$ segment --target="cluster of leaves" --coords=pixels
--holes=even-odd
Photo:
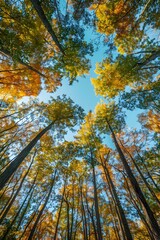
[[[51,92],[61,85],[61,81],[64,77],[68,78],[71,84],[77,77],[88,73],[90,66],[88,56],[92,53],[93,49],[92,44],[88,43],[84,40],[84,30],[74,19],[73,15],[70,10],[70,5],[63,6],[64,4],[60,2],[53,5],[52,1],[44,1],[42,2],[38,1],[21,1],[18,3],[15,1],[1,1],[0,7],[1,9],[1,38],[0,42],[1,62],[2,66],[1,73],[1,81],[2,91],[1,95],[6,97],[7,100],[16,95],[17,99],[23,96],[28,96],[32,95],[37,96],[41,89],[41,82],[43,78],[47,91]],[[31,87],[32,83],[35,86],[33,91]],[[63,11],[61,11],[62,5],[63,7]]]

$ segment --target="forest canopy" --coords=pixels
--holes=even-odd
[[[38,240],[81,240],[160,240],[160,148],[159,144],[160,126],[160,83],[159,79],[160,67],[160,21],[159,14],[160,6],[158,0],[112,0],[43,0],[0,0],[0,148],[0,240]],[[73,90],[76,83],[80,93],[79,97],[84,99],[85,84],[91,88],[86,90],[90,105],[92,100],[90,91],[94,90],[97,103],[94,108],[89,111],[72,99],[66,89]],[[134,116],[134,128],[126,121],[131,112]],[[82,90],[80,86],[81,81],[85,81]],[[56,94],[62,89],[65,94]]]

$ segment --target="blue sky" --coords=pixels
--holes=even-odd
[[[75,103],[79,105],[84,109],[87,114],[91,109],[93,112],[96,105],[100,100],[100,99],[104,99],[100,96],[96,96],[93,85],[91,83],[90,79],[97,76],[94,72],[96,62],[101,61],[105,56],[106,55],[102,52],[104,51],[99,51],[94,54],[94,55],[92,59],[92,67],[89,74],[84,77],[80,77],[77,82],[75,82],[71,85],[69,85],[67,80],[65,79],[63,80],[62,85],[55,93],[47,93],[43,90],[39,95],[39,99],[43,101],[48,101],[51,96],[55,97],[59,95],[63,95],[64,94],[71,98]],[[138,109],[139,110],[132,111],[126,110],[127,117],[126,118],[127,125],[132,128],[140,127],[140,125],[137,121],[137,114],[141,113],[143,111]]]
[[[69,85],[67,80],[65,78],[62,82],[62,85],[55,93],[49,94],[44,91],[40,92],[39,98],[44,101],[48,100],[50,96],[56,97],[56,96],[64,94],[71,98],[75,103],[79,105],[84,109],[86,113],[90,110],[92,110],[93,111],[96,105],[99,101],[101,97],[95,95],[94,89],[90,81],[90,78],[96,77],[96,74],[94,72],[96,64],[96,62],[100,62],[106,57],[105,50],[106,50],[102,44],[102,42],[99,47],[98,51],[95,51],[93,56],[89,59],[91,59],[91,68],[89,74],[84,77],[80,77],[78,78],[78,82],[75,81],[72,85]],[[96,40],[94,39],[99,38],[99,34],[95,33],[93,33],[90,29],[86,30],[86,41],[90,42],[91,41]]]

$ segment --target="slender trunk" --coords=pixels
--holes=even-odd
[[[106,162],[104,167],[103,163],[102,162],[102,167],[103,167],[106,179],[108,183],[109,189],[113,200],[116,208],[117,208],[118,216],[119,219],[121,224],[120,224],[122,235],[124,240],[133,240],[127,220],[119,199],[114,185],[112,180],[110,176],[110,174],[106,165]]]
[[[73,194],[72,197],[72,201],[71,216],[71,221],[70,225],[71,223],[70,232],[70,239],[72,239],[73,226],[74,222],[74,216],[75,204],[75,200],[74,185],[74,181],[72,184],[72,190]]]
[[[83,228],[84,238],[86,240],[88,240],[88,236],[87,225],[86,215],[84,205],[83,199],[82,188],[82,184],[80,187],[80,193],[81,201],[82,215]]]
[[[98,240],[102,240],[102,233],[100,219],[99,208],[97,192],[97,186],[96,181],[95,170],[94,163],[93,163],[92,164],[93,178],[94,194],[95,210],[96,216],[97,226]],[[93,162],[93,159],[92,161]]]
[[[153,51],[151,55],[145,60],[142,62],[137,63],[138,66],[142,67],[146,65],[160,56],[160,50],[156,50],[158,51]]]
[[[137,211],[137,212],[139,215],[143,223],[147,230],[151,240],[155,240],[154,236],[153,235],[149,225],[146,220],[139,207],[133,196],[127,181],[126,177],[124,176],[125,181],[126,183],[127,189],[129,193],[130,198],[134,206]]]
[[[160,233],[160,229],[156,220],[151,209],[150,208],[145,198],[137,181],[133,174],[131,169],[127,162],[127,161],[118,143],[114,132],[107,119],[107,123],[112,134],[113,139],[117,150],[119,154],[121,160],[125,169],[132,186],[138,198],[142,204],[146,217],[148,220],[152,229],[153,234],[155,235],[155,239],[159,240]]]
[[[32,198],[34,191],[35,190],[33,190],[30,195],[26,205],[23,211],[19,220],[17,224],[16,230],[18,231],[19,227],[20,227],[24,217],[28,208],[30,204],[30,202]]]
[[[109,206],[110,211],[112,215],[112,219],[114,220],[112,220],[114,228],[115,233],[117,240],[121,240],[120,234],[119,233],[119,229],[117,225],[117,222],[115,218],[114,213],[112,206],[110,202],[110,197],[106,188],[105,192],[106,190],[106,194],[109,200],[108,204]]]
[[[75,240],[76,238],[77,230],[82,221],[82,218],[78,223],[78,218],[76,218],[75,229],[74,234],[72,238],[72,240]]]
[[[98,237],[97,234],[98,236],[97,231],[95,224],[93,216],[89,208],[88,203],[87,196],[85,197],[86,201],[87,210],[91,219],[91,220],[93,227],[95,239],[98,240]]]
[[[9,198],[3,207],[1,212],[0,215],[1,216],[2,216],[9,203],[12,199],[13,195],[14,197],[15,189],[16,188],[18,181],[19,183],[19,179],[16,179],[16,182],[11,190],[12,190],[11,194]]]
[[[38,223],[47,204],[53,188],[56,176],[57,170],[55,170],[54,177],[51,183],[51,185],[47,196],[43,205],[43,206],[40,211],[33,226],[29,236],[28,239],[29,240],[31,240],[34,234]]]
[[[148,182],[147,182],[140,169],[136,162],[128,150],[124,147],[122,143],[121,144],[122,146],[126,152],[130,157],[136,169],[140,175],[147,188],[153,197],[155,201],[156,201],[160,208],[160,202],[156,195],[150,186]]]
[[[14,115],[22,112],[31,108],[31,106],[27,107],[29,108],[22,109],[19,111],[6,115],[5,115],[1,117],[0,118],[1,119],[7,118]]]
[[[79,216],[78,218],[79,214],[79,210],[80,206],[79,207],[80,201],[80,191],[78,188],[78,192],[77,199],[78,197],[77,202],[77,210],[75,218],[75,222],[74,233],[72,239],[75,240],[76,238],[78,227],[81,223],[82,222],[82,218],[78,223]]]
[[[3,220],[6,216],[10,209],[14,201],[18,195],[18,194],[20,191],[23,183],[31,168],[32,164],[33,163],[36,152],[35,153],[29,166],[29,167],[24,176],[22,179],[22,180],[17,190],[16,191],[16,192],[11,200],[3,213],[3,214],[0,219],[0,224],[1,224]]]
[[[5,134],[2,134],[12,129],[17,127],[17,123],[8,128],[1,131],[0,133],[0,137],[1,137]]]
[[[160,189],[158,185],[156,184],[149,171],[145,163],[143,158],[140,154],[137,148],[136,147],[136,151],[141,161],[141,162],[143,165],[145,169],[148,176],[157,190],[160,191]]]
[[[25,235],[26,230],[35,217],[37,212],[35,211],[34,213],[25,227],[22,234],[19,239],[19,240],[23,239],[24,233]],[[38,210],[38,209],[39,208],[35,209]],[[40,207],[40,204],[39,205]]]
[[[3,199],[4,194],[12,189],[12,187],[9,187],[9,185],[12,181],[14,177],[14,174],[11,179],[10,177],[10,179],[6,187],[0,196],[0,201],[2,197]]]
[[[67,213],[67,240],[70,240],[70,223],[69,210],[70,210],[68,201],[66,201]]]
[[[53,40],[59,49],[63,54],[65,54],[63,49],[55,33],[52,28],[52,27],[47,18],[41,6],[41,4],[39,0],[30,0],[32,3],[38,15],[45,27],[52,37]]]
[[[17,169],[23,161],[28,154],[29,154],[32,149],[44,134],[49,130],[50,130],[54,123],[53,121],[51,124],[50,124],[44,129],[39,133],[38,134],[26,147],[21,151],[15,159],[15,160],[10,163],[10,164],[0,176],[0,191],[3,188],[12,175]]]
[[[32,185],[23,202],[21,205],[21,206],[17,212],[15,216],[7,228],[7,229],[4,234],[1,240],[5,240],[7,236],[12,228],[12,227],[14,224],[22,209],[29,195],[34,187],[34,185],[36,180],[37,174],[36,176],[33,183],[32,184]]]
[[[57,220],[56,224],[54,237],[53,240],[56,240],[58,230],[59,222],[61,214],[62,207],[64,200],[65,188],[65,184],[64,187],[61,201],[58,214]]]
[[[33,67],[24,62],[19,58],[20,59],[16,59],[19,63],[25,66],[30,70],[35,72],[39,75],[44,78],[46,78],[46,76]],[[14,60],[14,56],[12,56],[12,55],[8,50],[1,48],[0,47],[0,52],[1,52],[5,55],[9,56],[10,57]]]

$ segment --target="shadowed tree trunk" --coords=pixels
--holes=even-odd
[[[59,209],[57,220],[56,224],[54,237],[53,240],[56,240],[57,236],[58,229],[60,217],[61,215],[62,206],[64,201],[65,187],[66,187],[64,183],[64,187],[62,196]]]
[[[66,201],[67,213],[67,240],[70,240],[70,222],[69,211],[70,209],[68,201]]]
[[[26,67],[30,70],[35,72],[39,75],[44,78],[46,78],[46,76],[42,73],[30,65],[24,62],[19,58],[18,59],[16,58],[17,61],[21,64]],[[1,53],[10,57],[14,60],[14,56],[12,56],[12,55],[8,50],[1,48],[0,47],[0,52],[3,52]]]
[[[14,195],[15,191],[15,189],[20,179],[19,177],[17,180],[16,178],[16,181],[13,187],[11,187],[11,192],[10,196],[7,201],[4,205],[0,213],[0,215],[3,215],[3,213],[5,210],[7,206],[11,200]],[[13,179],[12,178],[12,180],[13,180]]]
[[[53,121],[51,124],[50,124],[44,129],[40,132],[38,134],[25,148],[21,151],[15,159],[15,160],[10,163],[10,164],[0,176],[0,191],[3,188],[12,175],[17,169],[23,161],[28,154],[29,154],[32,149],[44,134],[49,130],[50,130],[54,123]]]
[[[97,192],[97,186],[96,182],[95,167],[93,161],[93,159],[91,159],[92,163],[93,180],[94,191],[94,195],[95,209],[97,224],[97,230],[98,236],[98,240],[102,240],[103,239],[102,236],[102,232],[100,220],[99,208]]]
[[[80,184],[80,192],[81,202],[81,206],[82,210],[80,211],[82,211],[82,215],[83,229],[84,239],[88,240],[88,237],[87,224],[86,214],[85,211],[83,199],[82,188],[82,184]]]
[[[160,229],[156,220],[151,209],[150,208],[145,198],[137,181],[133,174],[131,169],[127,162],[127,161],[119,145],[114,132],[108,120],[106,118],[107,123],[112,135],[116,148],[119,154],[120,160],[121,158],[122,163],[130,181],[133,188],[137,196],[137,197],[142,204],[144,212],[144,213],[150,224],[152,231],[153,234],[156,240],[159,240],[160,233]]]
[[[53,188],[57,172],[57,170],[55,170],[54,177],[52,180],[51,184],[50,189],[43,205],[43,206],[40,211],[37,217],[32,229],[28,238],[28,240],[31,240],[34,234],[38,223],[47,204]]]
[[[142,173],[134,158],[133,158],[131,154],[123,145],[121,141],[120,142],[124,150],[129,156],[133,163],[137,171],[141,177],[144,183],[149,191],[152,195],[154,199],[159,206],[160,208],[160,202],[156,195],[150,186],[150,185],[145,178]]]
[[[17,224],[16,230],[18,231],[19,227],[20,227],[25,215],[28,208],[29,208],[30,202],[32,198],[34,191],[35,190],[33,190],[30,195],[26,205],[23,211],[22,212],[22,213],[19,220]],[[38,208],[37,209],[38,211]]]
[[[93,216],[93,215],[90,210],[89,208],[87,196],[85,198],[86,202],[87,210],[91,219],[92,224],[94,232],[94,236],[96,240],[98,240],[98,236],[96,235],[98,235],[97,232],[96,226],[95,223]]]
[[[42,8],[39,0],[30,0],[32,3],[38,15],[45,27],[52,37],[53,40],[59,49],[63,54],[65,54],[63,49],[55,33],[52,28],[52,27],[47,18]]]
[[[29,167],[21,181],[21,182],[13,197],[4,211],[3,214],[0,219],[0,224],[1,224],[3,220],[6,216],[10,209],[13,203],[21,189],[23,183],[31,168],[32,164],[33,163],[36,152],[35,153],[29,166]]]
[[[141,207],[141,204],[140,204],[138,205],[137,201],[135,200],[132,193],[127,180],[126,176],[123,174],[123,175],[126,185],[131,201],[133,204],[133,205],[137,211],[137,212],[139,215],[142,221],[148,232],[149,236],[151,240],[155,240],[154,235],[153,237],[152,231],[148,223],[145,218],[145,217],[141,211],[140,207],[139,206],[140,205]]]
[[[117,214],[119,221],[122,235],[124,240],[133,240],[127,220],[125,216],[125,214],[122,207],[120,202],[114,185],[112,180],[110,176],[109,170],[108,170],[106,162],[104,163],[102,162],[102,158],[101,160],[102,166],[104,170],[105,176],[108,183],[109,189],[113,200],[115,205],[115,207],[117,210]]]
[[[12,228],[15,222],[21,211],[22,210],[25,203],[28,197],[33,189],[35,185],[35,180],[36,182],[37,175],[36,175],[33,182],[31,187],[24,200],[22,204],[21,205],[21,206],[17,212],[15,216],[7,228],[7,229],[4,234],[1,240],[5,240],[7,236]]]

